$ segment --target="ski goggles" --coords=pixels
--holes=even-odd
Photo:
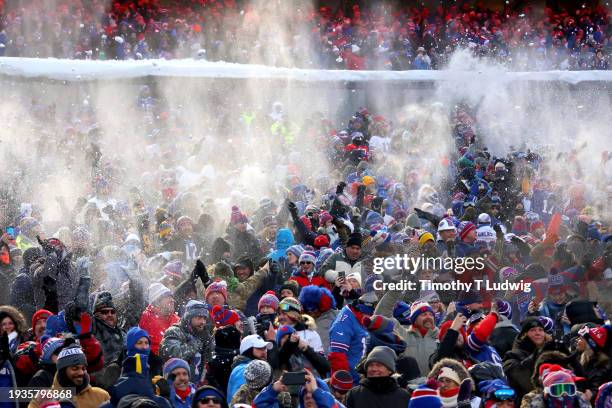
[[[300,311],[296,305],[286,302],[285,303],[281,302],[279,305],[279,309],[284,312],[294,311],[300,313],[302,312]]]
[[[506,401],[514,399],[516,394],[514,390],[510,388],[503,388],[496,390],[493,394],[493,399],[496,401]]]
[[[576,396],[576,385],[572,383],[562,383],[560,384],[555,384],[544,388],[544,393],[550,395],[553,397],[561,397],[565,395],[570,396]]]

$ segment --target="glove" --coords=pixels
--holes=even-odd
[[[288,208],[292,218],[297,219],[298,217],[298,211],[297,207],[294,202],[291,202],[291,200],[288,204]]]
[[[467,378],[462,381],[460,386],[459,391],[457,398],[457,408],[469,408],[471,405],[470,401],[471,399],[473,387],[472,380]]]
[[[338,195],[342,194],[347,185],[346,183],[342,181],[337,186],[336,191],[336,195]]]
[[[192,281],[194,281],[199,278],[205,286],[210,280],[209,275],[208,275],[206,267],[203,262],[199,259],[198,259],[194,268],[192,272]]]
[[[171,391],[170,386],[168,380],[160,376],[156,376],[160,378],[155,378],[153,381],[155,388],[156,394],[164,398],[169,399]]]
[[[270,274],[275,275],[277,275],[280,271],[280,265],[277,263],[279,262],[271,261],[270,264]]]
[[[504,239],[504,235],[502,230],[499,224],[495,224],[493,227],[494,231],[495,231],[497,240],[502,240]]]
[[[92,333],[92,326],[93,322],[91,316],[86,312],[81,312],[78,321],[73,321],[73,325],[77,334],[79,338],[84,338]]]
[[[90,277],[89,268],[91,266],[92,262],[91,262],[89,257],[81,257],[77,259],[76,264],[76,269],[79,273],[79,277]]]
[[[42,240],[38,234],[36,237],[39,244],[43,250],[45,254],[49,255],[50,254],[56,254],[55,249],[46,241],[48,240]]]

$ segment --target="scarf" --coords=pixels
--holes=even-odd
[[[457,399],[459,391],[459,387],[457,387],[447,390],[439,390],[440,397],[442,401],[444,408],[453,408],[457,407],[457,403],[458,403]]]
[[[185,390],[182,390],[175,388],[175,394],[179,397],[181,401],[185,402],[191,393],[191,386],[190,388],[189,386],[189,384]]]

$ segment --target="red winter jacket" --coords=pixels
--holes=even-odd
[[[307,275],[300,270],[294,274],[296,275],[291,276],[289,279],[297,282],[300,286],[302,288],[306,286],[313,285],[326,288],[331,290],[329,283],[321,276],[316,276],[318,275],[313,276],[309,279]]]
[[[158,355],[159,346],[163,338],[164,332],[172,325],[179,322],[180,320],[179,316],[175,313],[165,316],[160,315],[158,309],[152,305],[149,305],[142,313],[139,323],[139,327],[147,331],[151,339],[151,351]]]

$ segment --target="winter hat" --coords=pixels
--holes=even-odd
[[[206,288],[205,293],[205,299],[207,302],[207,299],[211,293],[216,292],[220,293],[223,296],[225,304],[227,301],[227,285],[226,281],[222,280],[213,282]]]
[[[374,287],[374,283],[377,281],[382,281],[382,277],[380,275],[376,274],[371,274],[367,276],[364,286],[363,284],[364,293],[372,292],[375,291]]]
[[[213,280],[227,280],[233,278],[233,274],[231,268],[229,264],[223,261],[220,261],[215,264],[213,272],[213,276]]]
[[[277,311],[279,304],[279,300],[274,291],[267,291],[260,299],[258,303],[258,310],[265,306],[273,308],[275,312]]]
[[[302,246],[298,245],[293,245],[286,249],[286,253],[290,253],[294,255],[299,259],[301,255],[304,250]]]
[[[472,222],[468,221],[464,221],[460,223],[459,228],[459,236],[462,241],[465,239],[470,232],[476,229],[476,227]]]
[[[371,228],[377,225],[384,224],[384,219],[381,214],[375,211],[369,211],[367,215],[365,221],[365,228],[368,229],[373,229]],[[347,246],[349,246],[348,243]]]
[[[509,302],[500,299],[496,301],[497,312],[501,315],[504,316],[509,320],[513,319],[512,318],[512,308]]]
[[[298,297],[300,293],[301,289],[297,281],[291,280],[289,280],[284,282],[281,286],[279,290],[279,294],[284,289],[290,290],[294,295],[294,297]]]
[[[139,339],[143,338],[143,337],[148,339],[151,345],[151,340],[149,335],[147,331],[141,328],[136,326],[129,329],[126,335],[126,348],[128,356],[132,356],[137,353],[142,354],[146,354],[145,350],[136,349],[135,345]]]
[[[578,334],[586,341],[590,348],[594,350],[608,351],[610,350],[606,350],[606,343],[608,336],[608,332],[605,327],[600,326],[592,328],[586,326],[579,330]]]
[[[346,275],[346,279],[355,279],[358,283],[361,288],[362,282],[361,274],[357,272],[353,272]]]
[[[272,369],[270,365],[267,361],[259,360],[253,360],[247,364],[244,372],[244,376],[248,388],[254,390],[259,390],[263,388],[268,385],[271,379],[272,375]]]
[[[240,320],[240,316],[235,311],[231,310],[219,305],[215,305],[212,309],[211,314],[213,320],[217,328],[226,326],[233,325]]]
[[[287,297],[279,302],[279,310],[287,314],[294,320],[299,320],[302,312],[303,308],[301,304],[298,299],[291,297]]]
[[[234,205],[231,209],[231,214],[230,221],[232,225],[235,225],[241,223],[248,223],[248,219],[246,215],[240,211],[239,207]]]
[[[499,274],[500,282],[504,282],[510,280],[512,280],[519,276],[520,274],[515,268],[509,267],[503,267],[499,270]]]
[[[346,247],[352,246],[356,246],[361,247],[362,243],[362,235],[359,233],[352,233],[347,241]]]
[[[202,317],[209,318],[209,309],[207,304],[203,302],[196,300],[190,300],[185,307],[185,311],[183,317],[184,321],[190,322],[193,317]]]
[[[179,260],[174,260],[169,262],[163,267],[162,272],[167,276],[181,279],[183,275],[182,271],[183,267],[183,263]]]
[[[549,290],[554,288],[561,289],[565,289],[566,285],[565,284],[565,280],[563,275],[559,274],[559,272],[556,268],[552,268],[548,276],[548,288]]]
[[[478,303],[482,303],[483,299],[479,291],[475,291],[471,290],[472,291],[464,291],[460,294],[457,302],[457,306],[462,307],[472,304]],[[469,313],[463,313],[467,316],[469,316]]]
[[[117,408],[155,408],[159,407],[158,402],[152,400],[152,399],[142,396],[134,394],[128,394],[121,398],[118,403]]]
[[[333,218],[329,212],[324,210],[319,213],[319,223],[322,227],[323,226],[329,221],[333,221]]]
[[[591,322],[600,325],[604,323],[603,319],[602,319],[596,315],[593,302],[589,300],[581,299],[574,299],[566,304],[565,311],[568,318],[571,324],[572,325]]]
[[[364,367],[367,368],[368,364],[372,362],[377,362],[383,365],[388,368],[391,372],[395,372],[396,368],[396,364],[397,358],[396,353],[390,348],[386,346],[376,346],[370,352],[367,357],[365,362]]]
[[[186,370],[189,375],[190,369],[189,364],[185,360],[178,358],[170,358],[163,366],[163,377],[167,379],[171,376],[173,371],[178,368],[182,368]]]
[[[329,239],[327,235],[319,235],[315,238],[314,243],[314,247],[318,249],[324,247],[329,247],[330,244]]]
[[[64,344],[64,339],[55,337],[51,337],[45,341],[42,347],[41,362],[46,364],[50,364],[52,363],[51,359],[54,354],[60,351]]]
[[[198,406],[197,402],[207,397],[213,397],[217,398],[221,400],[221,408],[227,408],[226,398],[222,391],[212,386],[206,385],[197,389],[191,400],[196,402],[195,406]]]
[[[366,292],[355,301],[353,301],[352,305],[357,311],[366,315],[372,315],[378,302],[378,298],[374,291],[370,292]]]
[[[39,320],[46,319],[47,319],[54,314],[53,313],[45,309],[38,309],[33,315],[31,323],[32,323],[32,328],[34,331],[34,328]]]
[[[107,291],[103,291],[98,294],[95,299],[93,311],[95,313],[102,309],[115,309],[111,293]]]
[[[384,316],[380,315],[374,315],[370,316],[365,316],[363,320],[363,324],[366,329],[371,332],[379,334],[386,333],[391,333],[394,328],[394,322],[390,319]]]
[[[411,325],[410,316],[410,304],[402,301],[398,301],[394,307],[392,313],[394,318],[398,320],[401,325]]]
[[[87,365],[87,360],[80,346],[73,344],[63,349],[59,354],[56,365],[58,371],[62,369],[70,366],[79,365]]]
[[[442,408],[442,401],[439,396],[438,391],[434,389],[427,384],[421,384],[418,388],[414,390],[409,401],[408,408]]]
[[[539,369],[539,377],[541,381],[544,388],[546,388],[556,384],[561,384],[565,383],[574,384],[576,380],[581,380],[583,378],[574,376],[573,372],[560,366],[556,364],[551,364],[547,363],[541,365]]]
[[[195,224],[193,220],[193,219],[188,216],[184,215],[184,216],[179,217],[176,222],[176,225],[177,229],[178,229],[183,226],[189,224],[193,226]]]
[[[148,293],[149,293],[149,304],[155,304],[164,297],[173,297],[172,291],[162,284],[157,282],[150,285]]]
[[[519,336],[520,336],[527,333],[530,329],[537,327],[544,329],[544,326],[542,322],[537,318],[539,317],[531,316],[525,319],[521,324],[521,332],[520,330]]]
[[[550,318],[545,316],[539,316],[538,318],[539,320],[542,324],[544,330],[548,333],[552,333],[554,327],[554,323],[553,319]]]
[[[56,337],[58,333],[63,333],[70,332],[65,320],[65,312],[61,311],[58,315],[53,315],[48,317],[47,320],[44,337]]]
[[[300,255],[299,260],[299,262],[309,262],[313,264],[313,265],[316,264],[316,256],[314,252],[310,251],[305,251]]]
[[[293,327],[286,325],[282,325],[284,326],[279,327],[277,331],[276,338],[276,344],[280,346],[281,339],[285,336],[295,333],[295,329]]]
[[[424,246],[426,242],[430,241],[435,242],[435,240],[433,236],[430,232],[423,232],[425,233],[420,234],[418,240],[419,238],[419,244],[420,246]]]
[[[316,311],[325,312],[331,309],[336,309],[336,304],[335,299],[329,289],[313,285],[308,285],[303,288],[299,295],[299,299],[304,311],[309,312]]]
[[[414,324],[419,316],[421,314],[425,312],[429,312],[433,315],[434,313],[432,308],[429,303],[425,302],[416,302],[412,304],[410,314],[410,321]]]
[[[440,370],[436,379],[445,378],[449,379],[453,381],[458,385],[462,384],[461,383],[461,380],[457,372],[451,368],[447,366],[443,366]]]
[[[344,370],[336,370],[332,375],[330,380],[330,384],[332,388],[338,391],[343,392],[347,392],[353,388],[353,380],[352,376],[348,371]]]

